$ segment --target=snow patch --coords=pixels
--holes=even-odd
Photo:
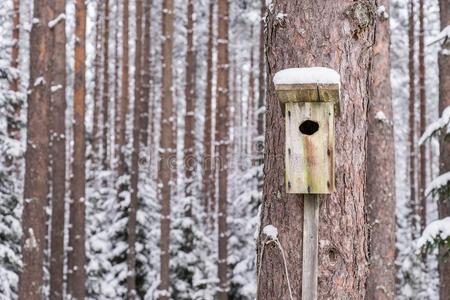
[[[443,112],[441,118],[430,124],[426,129],[419,141],[419,145],[423,144],[426,140],[430,138],[437,132],[444,129],[446,127],[450,124],[450,105],[443,110]]]
[[[66,17],[64,13],[62,13],[59,15],[53,20],[48,23],[48,27],[51,29],[52,29],[60,22],[66,19]]]
[[[379,17],[384,20],[388,19],[389,17],[389,15],[386,8],[384,7],[386,6],[381,5],[380,7],[379,5],[376,12]]]
[[[340,84],[340,75],[334,70],[329,68],[321,67],[312,67],[310,68],[291,68],[282,70],[276,73],[273,79],[274,85],[291,84]]]
[[[439,237],[443,240],[444,240],[450,237],[450,217],[446,217],[446,218],[439,220],[431,222],[425,229],[421,237],[418,239],[417,246],[419,249],[423,247],[428,243],[433,243],[436,238]]]
[[[272,225],[266,225],[263,229],[263,233],[268,237],[273,240],[277,239],[278,235],[278,229]]]
[[[380,111],[378,111],[375,116],[375,119],[381,122],[388,122],[388,120],[384,112]]]
[[[428,47],[429,46],[442,40],[444,40],[450,37],[450,25],[449,25],[443,29],[439,34],[434,37],[431,38],[427,43]]]
[[[425,195],[428,195],[435,192],[445,188],[446,187],[450,184],[450,171],[439,176],[432,181],[428,186],[425,191]]]

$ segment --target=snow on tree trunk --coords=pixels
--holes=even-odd
[[[273,75],[283,68],[322,66],[333,68],[341,74],[341,116],[336,121],[336,193],[328,196],[320,196],[319,257],[319,299],[364,299],[367,270],[367,231],[365,216],[367,129],[367,114],[370,88],[369,71],[372,60],[372,46],[374,42],[374,12],[376,8],[374,1],[309,1],[295,2],[285,0],[272,3],[269,8],[266,37],[266,50],[268,62],[268,82],[266,124],[266,143],[264,171],[265,175],[260,233],[258,245],[259,299],[289,299],[288,281],[293,288],[293,299],[301,298],[303,203],[303,197],[299,195],[286,195],[284,178],[284,118],[274,92]],[[265,246],[264,257],[260,257],[265,239],[261,229],[270,224],[274,225],[279,231],[278,239],[284,251],[289,277],[285,276],[283,255],[274,242]]]
[[[49,18],[47,8],[48,0],[35,0],[32,26],[30,36],[30,76],[28,97],[27,130],[27,148],[25,156],[24,204],[22,218],[22,259],[23,265],[19,283],[19,299],[26,300],[39,300],[43,298],[43,272],[46,220],[44,209],[47,202],[48,186],[48,168],[49,140],[48,136],[49,120],[50,73],[46,71],[49,66],[51,51],[49,47],[49,30],[48,26]]]
[[[66,97],[66,52],[65,19],[60,19],[51,30],[53,37],[51,46],[54,50],[52,60],[52,69],[50,119],[50,158],[51,170],[52,202],[50,250],[50,299],[54,300],[63,299],[63,295],[64,247],[65,200],[66,166],[66,148],[65,129]],[[65,16],[65,0],[50,0],[50,6],[52,9],[52,20],[58,20],[58,16]]]
[[[227,273],[228,269],[227,260],[228,255],[227,242],[228,238],[227,223],[227,198],[228,166],[229,120],[229,65],[229,5],[228,0],[219,0],[218,5],[218,33],[217,37],[218,41],[217,46],[217,93],[216,116],[216,150],[218,157],[218,240],[218,272],[219,284],[217,294],[218,300],[224,300],[228,299],[228,277]]]
[[[169,287],[170,287],[169,268],[170,251],[171,195],[171,187],[174,186],[172,175],[173,162],[176,162],[176,153],[174,147],[174,122],[177,122],[173,118],[173,57],[172,50],[173,52],[174,12],[174,0],[164,0],[162,12],[162,59],[161,63],[162,67],[162,87],[161,110],[161,134],[159,154],[158,185],[158,196],[161,200],[161,225],[160,258],[160,284],[158,294],[158,300],[168,300],[170,296]]]
[[[74,132],[74,140],[71,187],[69,226],[69,231],[67,288],[68,298],[72,297],[79,300],[83,300],[85,296],[85,265],[86,261],[85,246],[85,156],[86,149],[85,136],[85,110],[86,82],[85,78],[86,68],[85,64],[86,58],[86,48],[85,44],[86,36],[86,16],[87,6],[84,1],[78,1],[75,6],[76,12],[76,24],[75,35],[76,39],[75,48],[74,87],[74,108],[73,106],[74,120],[73,128]]]
[[[203,184],[204,204],[207,215],[208,222],[212,223],[212,218],[215,208],[215,197],[214,188],[215,184],[213,166],[213,152],[212,141],[213,137],[212,132],[213,120],[214,116],[212,111],[213,93],[212,81],[213,77],[213,36],[214,34],[213,29],[214,1],[210,0],[209,5],[208,30],[207,57],[207,74],[206,83],[204,129],[203,144],[204,148],[203,159]]]
[[[367,215],[367,220],[369,224],[369,270],[367,284],[366,299],[394,299],[395,293],[395,177],[393,165],[395,160],[394,145],[393,120],[390,75],[390,38],[389,21],[385,14],[376,14],[376,32],[372,67],[374,71],[371,75],[372,84],[370,91],[370,102],[368,118],[369,126],[367,152],[368,150],[367,181],[367,197],[366,201]],[[388,16],[389,0],[379,1],[378,12],[381,8]]]

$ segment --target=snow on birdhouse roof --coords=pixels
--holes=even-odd
[[[334,70],[329,68],[321,67],[312,67],[310,68],[290,68],[282,70],[276,73],[273,79],[275,85],[302,84],[340,84],[340,75]]]

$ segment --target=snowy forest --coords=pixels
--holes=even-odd
[[[16,0],[0,0],[0,300],[125,299],[160,300],[315,300],[319,299],[346,300],[450,300],[450,0]]]

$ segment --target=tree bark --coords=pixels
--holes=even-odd
[[[265,0],[261,0],[260,22],[259,43],[259,67],[258,86],[259,90],[258,107],[259,112],[257,116],[257,130],[258,136],[262,136],[264,133],[264,113],[260,111],[264,106],[265,98],[265,64],[264,41],[264,28],[265,26],[264,19],[266,12]],[[263,157],[263,150],[258,148],[262,152],[258,154]],[[262,162],[262,158],[260,161]]]
[[[168,300],[170,296],[169,288],[170,288],[169,268],[170,250],[170,210],[171,190],[172,164],[176,159],[176,154],[173,148],[174,144],[173,109],[173,54],[174,10],[174,0],[164,0],[162,14],[162,36],[164,37],[162,41],[162,90],[161,113],[161,122],[160,157],[158,173],[158,180],[160,181],[158,189],[158,194],[161,200],[161,241],[160,245],[161,253],[160,261],[161,265],[160,270],[160,278],[159,295],[158,299],[163,300]]]
[[[446,39],[444,43],[441,47],[438,60],[439,70],[439,110],[441,115],[446,107],[450,106],[450,56],[442,52],[445,51],[450,51],[450,40]],[[440,287],[440,299],[450,299],[450,260],[443,256],[439,261]],[[440,173],[443,174],[450,171],[450,139],[448,135],[446,137],[442,137],[440,143]],[[440,12],[441,30],[450,25],[450,1],[446,0],[440,0]],[[439,218],[444,218],[450,216],[450,202],[448,196],[443,195],[438,203]],[[448,252],[448,248],[440,250],[441,256]]]
[[[215,208],[215,203],[213,189],[214,182],[213,177],[213,158],[212,137],[213,115],[212,111],[213,93],[212,83],[213,73],[213,39],[214,1],[210,0],[209,5],[208,34],[208,41],[207,48],[208,46],[207,61],[207,74],[206,83],[207,83],[205,95],[205,112],[204,135],[203,140],[204,150],[202,166],[203,166],[203,185],[204,205],[208,220],[212,225],[212,215]]]
[[[144,28],[143,51],[143,68],[142,97],[141,126],[141,142],[146,150],[148,146],[149,134],[149,115],[150,93],[152,77],[151,74],[151,12],[152,0],[146,0],[144,6]]]
[[[227,272],[228,268],[227,261],[228,254],[227,247],[227,199],[228,167],[227,152],[229,140],[229,117],[229,51],[228,47],[229,43],[229,0],[218,0],[218,25],[217,66],[217,81],[216,130],[216,143],[218,158],[218,269],[219,287],[217,293],[218,300],[224,300],[228,299],[228,279]]]
[[[249,77],[248,90],[247,113],[247,132],[246,132],[248,152],[252,158],[253,162],[253,155],[255,154],[253,142],[254,136],[254,115],[255,101],[254,72],[253,67],[254,69],[254,51],[253,44],[251,44],[250,49],[250,64]],[[253,41],[253,25],[251,28],[251,41]]]
[[[117,140],[116,142],[119,153],[118,172],[118,177],[120,177],[127,173],[127,167],[125,159],[125,149],[126,143],[125,138],[126,124],[126,120],[128,112],[129,100],[129,50],[128,46],[129,34],[129,0],[124,0],[123,3],[122,21],[123,25],[122,40],[122,74],[121,78],[122,82],[121,89],[121,99],[119,107],[119,124]]]
[[[47,8],[49,4],[47,0],[34,0],[33,20],[39,20],[33,24],[30,36],[30,75],[28,99],[27,126],[27,149],[25,155],[24,204],[22,218],[22,270],[19,281],[19,300],[39,300],[43,298],[43,272],[46,219],[44,208],[47,202],[48,186],[49,140],[48,136],[49,122],[49,107],[50,85],[51,79],[48,70],[51,53],[48,42],[50,37],[48,26],[49,18]]]
[[[367,282],[366,299],[394,299],[395,295],[395,181],[395,175],[393,165],[395,160],[393,122],[393,115],[391,95],[390,70],[390,32],[388,19],[381,14],[376,19],[375,41],[372,68],[369,111],[368,118],[368,124],[367,193],[367,221],[369,225],[369,270]],[[389,0],[378,1],[379,7],[384,6],[388,14]]]
[[[267,17],[266,45],[268,76],[265,148],[264,180],[260,235],[258,246],[258,263],[259,277],[258,299],[289,299],[288,280],[293,288],[293,299],[301,299],[302,275],[303,212],[303,196],[286,193],[284,174],[285,121],[272,82],[275,73],[283,68],[323,66],[337,70],[341,76],[341,88],[340,115],[335,121],[336,129],[336,193],[316,196],[320,202],[319,225],[319,262],[318,299],[364,299],[367,271],[367,225],[365,221],[365,209],[368,118],[367,117],[370,88],[370,70],[372,59],[372,47],[374,43],[374,19],[375,1],[361,1],[343,0],[339,1],[313,0],[297,2],[280,0],[275,2]],[[261,258],[263,242],[267,239],[262,234],[263,228],[270,224],[278,228],[278,238],[285,255],[285,262],[279,248],[273,243],[265,246],[264,254]],[[287,14],[281,19],[279,13]],[[285,276],[285,265],[289,276]]]
[[[13,19],[12,38],[13,42],[11,56],[11,67],[17,69],[18,69],[19,65],[19,55],[20,25],[20,0],[13,0]],[[9,116],[7,127],[8,135],[10,138],[18,140],[20,139],[20,112],[21,108],[19,103],[15,102],[13,105],[14,111],[12,116]],[[10,89],[14,92],[19,92],[20,78],[13,78],[10,84]],[[12,164],[12,161],[7,162]]]
[[[186,101],[185,124],[184,147],[185,186],[185,196],[189,198],[192,194],[193,171],[195,167],[195,116],[195,84],[194,80],[195,70],[194,45],[193,34],[194,29],[193,26],[193,18],[194,8],[192,0],[187,0],[187,42],[186,65],[186,80],[185,93]]]
[[[98,144],[99,122],[100,108],[101,88],[100,84],[101,78],[101,70],[102,60],[101,56],[102,42],[102,28],[101,15],[102,17],[101,9],[102,9],[100,0],[96,6],[96,22],[95,29],[96,27],[95,47],[94,70],[94,83],[93,106],[93,117],[92,142],[92,150],[93,160],[96,160],[98,155]]]
[[[85,278],[86,280],[85,267],[86,258],[85,249],[85,154],[86,150],[85,137],[85,108],[86,82],[85,78],[86,68],[86,48],[85,44],[86,36],[86,16],[87,6],[85,1],[76,1],[75,11],[76,20],[75,35],[77,41],[75,45],[74,90],[74,122],[73,126],[74,134],[73,163],[72,165],[73,175],[71,179],[71,197],[69,221],[70,221],[69,231],[67,289],[68,297],[79,300],[85,299]]]
[[[411,209],[410,216],[413,229],[413,239],[417,238],[417,225],[415,220],[417,213],[416,181],[416,169],[415,125],[416,122],[415,117],[415,48],[415,36],[414,13],[414,0],[409,0],[408,23],[408,42],[409,54],[408,58],[409,80],[409,157],[410,197],[410,205]]]
[[[103,121],[102,144],[103,148],[102,155],[102,162],[103,170],[107,170],[109,168],[108,153],[108,142],[109,120],[109,56],[109,0],[105,0],[104,15],[104,26],[103,49],[103,94],[102,109]]]
[[[425,132],[426,126],[426,107],[425,72],[425,59],[424,28],[424,0],[419,0],[419,71],[419,96],[420,108],[419,131],[421,136]],[[421,232],[426,228],[426,215],[427,211],[426,204],[426,198],[424,194],[426,182],[426,147],[424,143],[423,145],[419,146],[420,151],[419,155],[420,159],[419,166],[419,184],[418,195]]]
[[[136,0],[136,20],[135,65],[135,96],[133,126],[133,148],[131,160],[131,195],[127,230],[128,240],[127,267],[128,265],[127,281],[128,299],[131,300],[136,298],[136,229],[137,220],[138,198],[139,168],[140,140],[140,131],[142,87],[142,40],[143,36],[142,27],[142,23],[143,9],[142,0]]]
[[[65,93],[66,89],[66,53],[65,48],[66,44],[65,25],[65,20],[63,19],[50,29],[53,36],[51,47],[56,50],[53,52],[51,76],[52,76],[51,86],[50,127],[50,152],[51,162],[52,210],[51,218],[50,285],[50,299],[54,300],[63,299],[63,295],[64,243],[65,196],[66,154],[65,123],[66,103]],[[52,20],[65,13],[65,0],[51,0],[50,4],[53,13]]]
[[[120,76],[119,72],[120,68],[120,60],[121,60],[119,52],[119,37],[120,27],[118,24],[115,29],[115,40],[114,44],[115,48],[114,55],[114,59],[115,63],[114,68],[114,121],[114,131],[111,131],[110,138],[111,136],[111,147],[114,151],[114,155],[112,156],[114,163],[114,168],[116,168],[119,154],[117,140],[119,132],[120,120],[119,114],[120,108],[120,99],[119,90]],[[116,12],[115,13],[115,20],[120,20],[120,0],[116,0],[115,3]]]

